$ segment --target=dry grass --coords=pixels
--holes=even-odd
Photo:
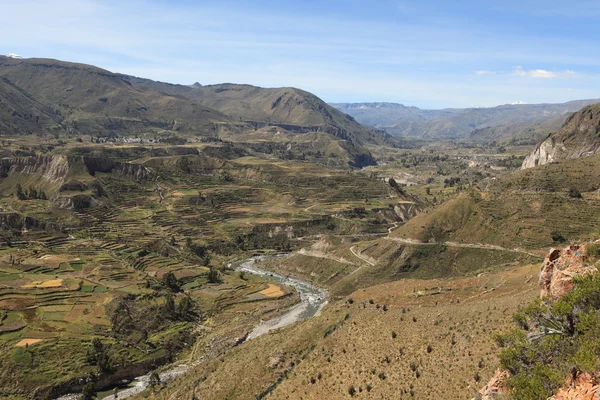
[[[262,394],[268,399],[345,399],[350,397],[349,388],[354,386],[357,398],[410,398],[412,390],[414,398],[433,399],[471,399],[482,384],[476,380],[484,381],[492,375],[497,365],[496,348],[492,334],[512,327],[512,315],[521,305],[526,304],[539,294],[533,277],[537,272],[538,266],[530,265],[493,274],[452,280],[403,280],[359,290],[350,296],[335,302],[320,315],[237,347],[218,359],[205,362],[158,394],[157,398],[189,398],[193,390],[198,399],[253,399]]]

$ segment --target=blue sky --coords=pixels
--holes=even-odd
[[[295,86],[312,92],[329,102],[390,101],[427,108],[490,106],[521,101],[529,103],[553,102],[600,97],[600,1],[595,0],[443,1],[334,0],[272,1],[198,1],[26,0],[12,1],[0,0],[0,54],[13,52],[26,57],[45,57],[92,64],[106,69],[173,83],[190,84],[196,82],[207,84],[226,82],[247,83],[266,87]]]

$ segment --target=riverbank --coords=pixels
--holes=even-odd
[[[282,328],[298,321],[317,315],[327,304],[328,292],[306,281],[296,278],[288,277],[269,271],[263,270],[255,266],[255,262],[265,257],[253,257],[228,266],[234,269],[263,277],[277,284],[295,288],[300,296],[300,301],[281,315],[265,321],[261,321],[246,337],[245,341],[249,341],[276,329]],[[109,391],[106,395],[98,398],[106,400],[114,400],[127,398],[139,394],[149,386],[150,373],[136,377],[119,392],[116,397]],[[201,358],[193,362],[168,366],[163,371],[158,373],[162,383],[167,383],[182,375],[195,366],[201,363],[205,360]],[[79,398],[80,394],[69,394],[57,398],[56,400],[74,400]]]

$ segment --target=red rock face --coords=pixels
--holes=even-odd
[[[579,374],[574,382],[571,378],[566,382],[564,387],[560,389],[555,395],[547,400],[598,400],[600,392],[600,385],[597,385],[596,378],[586,373],[582,374]]]
[[[509,376],[509,372],[507,371],[498,369],[488,383],[479,392],[481,400],[490,400],[495,399],[498,394],[507,394],[509,390],[506,385],[506,382]]]
[[[552,249],[544,261],[541,268],[539,280],[541,298],[550,297],[551,300],[556,300],[570,291],[573,287],[573,278],[576,276],[583,276],[592,274],[596,272],[596,267],[587,264],[586,249],[586,244],[582,245],[572,245],[562,249]]]

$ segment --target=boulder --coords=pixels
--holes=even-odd
[[[597,269],[595,266],[587,264],[588,258],[586,255],[586,244],[580,245],[572,245],[562,249],[552,248],[542,264],[539,279],[540,293],[540,297],[544,298],[548,297],[552,300],[556,300],[570,291],[573,287],[573,278],[576,276],[583,276],[595,273]]]

